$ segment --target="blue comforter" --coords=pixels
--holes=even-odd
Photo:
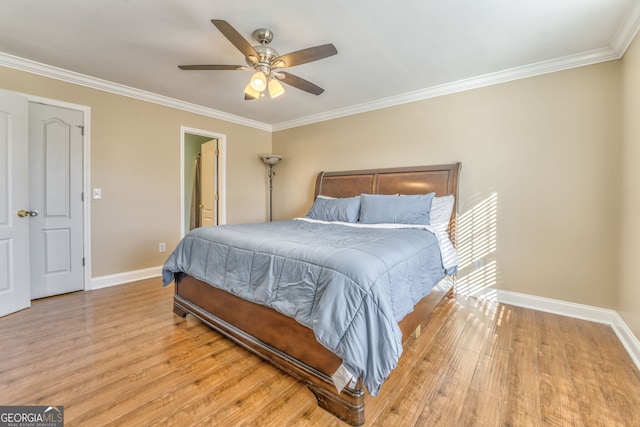
[[[163,282],[165,286],[172,282],[176,274],[185,273],[248,300],[271,307],[312,329],[317,340],[343,360],[344,367],[363,382],[371,395],[376,395],[382,383],[397,364],[402,348],[402,336],[398,323],[445,275],[437,239],[431,232],[421,229],[359,228],[333,224],[321,224],[297,220],[266,223],[196,228],[182,239],[163,267]]]

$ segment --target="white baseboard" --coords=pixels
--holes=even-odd
[[[611,325],[616,334],[627,351],[637,367],[640,369],[640,341],[631,330],[618,313],[615,312],[614,321]]]
[[[630,356],[637,368],[640,369],[640,342],[618,313],[613,310],[584,305],[513,292],[490,288],[486,288],[472,292],[456,291],[461,294],[526,308],[604,324],[610,325]]]
[[[92,278],[90,288],[92,290],[118,285],[126,283],[160,276],[162,271],[162,266],[158,266],[149,268],[103,276]]]

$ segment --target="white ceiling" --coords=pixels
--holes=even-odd
[[[183,108],[242,123],[275,130],[562,69],[620,58],[637,32],[640,20],[640,0],[327,0],[321,1],[277,0],[267,1],[231,0],[0,0],[0,64]],[[321,44],[334,43],[338,55],[285,70],[325,88],[318,97],[285,85],[286,93],[277,99],[243,100],[243,90],[251,73],[247,71],[181,71],[178,64],[219,64],[244,65],[244,56],[210,23],[210,19],[224,19],[253,44],[252,31],[265,26],[276,34],[270,46],[282,54]]]

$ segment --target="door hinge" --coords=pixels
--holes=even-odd
[[[220,154],[220,153],[219,149],[216,149],[215,148],[214,153],[217,158]]]
[[[79,127],[81,131],[81,135],[84,136],[84,126],[80,125],[77,125],[78,129]]]
[[[81,201],[84,202],[84,192],[81,192]]]
[[[214,196],[214,200],[217,201],[219,200],[219,194],[216,193]]]
[[[85,266],[85,257],[83,257],[82,260],[82,266]]]

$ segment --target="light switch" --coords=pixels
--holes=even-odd
[[[102,197],[101,188],[93,188],[93,199],[101,199]]]

